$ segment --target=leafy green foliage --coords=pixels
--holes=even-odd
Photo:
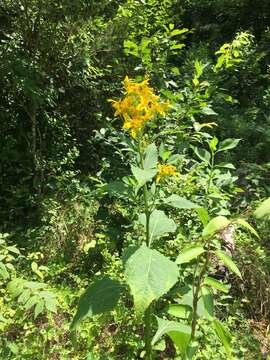
[[[8,291],[13,299],[17,298],[18,304],[22,306],[25,311],[34,310],[34,317],[37,318],[40,314],[50,312],[56,313],[57,309],[58,303],[56,295],[51,291],[47,290],[46,285],[42,283],[28,281],[24,279],[20,278],[14,278],[8,285]]]
[[[152,337],[156,340],[152,350],[158,358],[221,359],[265,358],[269,308],[269,210],[270,84],[269,67],[269,0],[262,0],[255,5],[249,1],[147,0],[117,0],[64,2],[29,0],[18,2],[4,0],[0,7],[0,108],[1,116],[0,133],[1,176],[0,185],[1,220],[0,239],[0,357],[9,360],[56,358],[123,359],[148,358]],[[138,148],[137,139],[127,138],[120,129],[123,119],[115,119],[106,98],[118,98],[121,86],[120,81],[127,74],[140,82],[147,75],[160,100],[168,100],[171,106],[166,114],[150,122]],[[121,258],[123,253],[132,285],[145,316],[139,317],[134,314],[127,286],[122,285],[125,279]],[[167,176],[157,182],[159,169],[163,165],[173,165],[180,176]],[[76,347],[72,346],[69,330],[72,317],[74,328],[80,323]],[[154,332],[163,324],[166,330],[157,341]],[[236,274],[231,288],[226,268]],[[153,271],[147,279],[144,258]],[[147,253],[135,258],[143,243]],[[155,314],[159,325],[152,321]],[[137,296],[141,288],[143,297]]]

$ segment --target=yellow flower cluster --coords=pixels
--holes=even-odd
[[[180,175],[180,173],[176,170],[175,166],[171,165],[166,165],[158,164],[158,169],[157,182],[159,182],[160,181],[162,177],[169,176],[179,177]]]
[[[153,89],[149,85],[149,79],[146,79],[141,82],[137,83],[131,79],[129,79],[127,75],[124,80],[125,96],[124,98],[118,101],[113,100],[109,100],[115,110],[115,116],[122,116],[124,120],[123,128],[130,131],[132,137],[136,138],[139,132],[143,130],[145,123],[151,120],[158,114],[164,115],[169,106],[169,102],[159,103],[159,96],[155,96]]]

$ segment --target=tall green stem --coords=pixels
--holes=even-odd
[[[209,261],[209,257],[210,253],[211,252],[207,251],[206,259],[199,275],[197,284],[193,289],[193,311],[192,315],[191,334],[191,340],[192,342],[195,338],[196,329],[197,323],[197,310],[199,298],[199,294],[204,276],[206,272]]]
[[[197,311],[199,298],[199,294],[201,289],[201,287],[205,273],[206,273],[209,262],[210,253],[209,248],[209,240],[206,245],[206,256],[205,261],[200,272],[196,284],[196,276],[194,276],[193,283],[193,311],[192,315],[191,332],[191,341],[194,341],[196,332],[197,320]],[[211,151],[211,155],[210,172],[206,188],[205,195],[205,199],[206,207],[208,207],[208,197],[210,188],[211,188],[214,169],[214,159],[215,155],[213,151]]]
[[[145,343],[145,349],[146,353],[145,358],[147,360],[152,360],[152,354],[151,335],[152,337],[151,329],[151,325],[152,309],[151,304],[146,311],[144,315],[145,329],[144,335]],[[143,189],[144,207],[146,219],[146,243],[149,248],[151,246],[150,239],[149,223],[150,221],[150,211],[148,201],[147,189],[147,185],[145,184],[144,183]],[[141,140],[139,140],[139,149],[140,161],[140,165],[142,169],[144,168],[143,163],[143,153],[141,147]]]

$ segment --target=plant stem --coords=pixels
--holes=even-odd
[[[191,340],[192,342],[195,338],[195,337],[197,322],[197,310],[199,298],[199,293],[201,289],[201,285],[205,274],[206,272],[209,261],[209,257],[210,253],[209,250],[207,253],[205,262],[203,266],[199,275],[197,284],[196,288],[195,286],[192,288],[196,290],[194,291],[193,292],[193,311],[192,315],[191,334]]]
[[[145,312],[144,316],[145,330],[144,334],[145,342],[145,352],[146,350],[145,359],[148,360],[152,360],[152,355],[151,334],[152,336],[151,327],[152,308],[150,304],[149,306]],[[149,248],[151,246],[150,237],[149,225],[150,215],[150,211],[148,201],[147,190],[147,186],[148,185],[144,184],[143,189],[144,207],[146,219],[146,243]],[[142,170],[143,168],[143,155],[141,147],[141,140],[139,140],[139,147],[140,163]]]
[[[145,313],[145,320],[144,318],[145,324],[145,352],[146,350],[145,359],[148,360],[152,360],[152,352],[151,335],[152,337],[151,328],[151,323],[152,311],[152,307],[150,304],[149,306]]]

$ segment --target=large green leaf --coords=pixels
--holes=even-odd
[[[185,198],[179,196],[175,194],[173,194],[164,200],[164,203],[173,207],[181,209],[196,209],[201,208],[201,206],[190,201]]]
[[[151,303],[153,301],[159,298],[170,290],[177,281],[179,272],[176,264],[157,251],[149,248],[143,245],[127,259],[125,267],[125,275],[127,282],[130,287],[132,295],[133,295],[135,308],[138,313],[143,313]]]
[[[179,264],[187,263],[196,258],[200,255],[205,251],[203,247],[201,246],[188,246],[190,247],[185,248],[176,259],[176,263]]]
[[[258,239],[259,237],[259,236],[257,232],[248,222],[243,219],[240,218],[236,220],[236,223],[242,227],[246,229],[256,236]]]
[[[148,145],[146,149],[145,149],[144,168],[145,169],[152,169],[156,168],[158,160],[158,150],[155,144],[153,143],[149,145]]]
[[[241,274],[236,264],[235,264],[230,256],[224,252],[220,250],[216,250],[218,251],[215,251],[216,256],[223,262],[225,266],[226,266],[233,272],[238,276],[241,278],[242,278]]]
[[[88,288],[83,294],[80,298],[76,313],[71,325],[71,329],[76,328],[79,323],[84,317],[89,316],[93,316],[109,311],[113,310],[117,304],[124,287],[118,281],[107,276],[97,281]]]
[[[158,325],[158,329],[152,340],[152,345],[153,345],[165,334],[169,335],[180,352],[182,356],[183,357],[184,357],[190,340],[191,334],[191,327],[186,325],[187,324],[182,324],[178,322],[165,320],[157,317]]]
[[[176,225],[174,221],[172,219],[168,218],[166,214],[162,211],[158,210],[154,210],[151,214],[150,216],[149,223],[149,229],[150,235],[149,237],[150,245],[154,239],[168,233],[173,232],[176,230]],[[140,223],[144,226],[146,231],[146,218],[145,214],[141,214],[138,219]]]
[[[225,141],[220,142],[218,149],[217,153],[218,152],[224,151],[235,148],[238,144],[241,139],[229,138],[227,139],[223,140]]]
[[[270,198],[267,199],[261,203],[255,211],[254,213],[255,217],[260,218],[262,218],[266,216],[270,216]]]
[[[219,321],[215,319],[213,322],[213,327],[217,335],[221,341],[228,355],[230,356],[232,351],[230,343],[231,343],[231,336],[229,332],[224,328],[220,321]]]
[[[138,167],[134,166],[131,167],[132,172],[138,183],[138,189],[144,185],[146,183],[152,180],[155,175],[156,175],[157,171],[156,169],[142,169]]]
[[[203,231],[202,235],[205,237],[213,235],[213,234],[222,229],[226,227],[230,224],[230,222],[226,217],[222,216],[218,216],[214,218],[210,220],[210,221],[206,226]]]

